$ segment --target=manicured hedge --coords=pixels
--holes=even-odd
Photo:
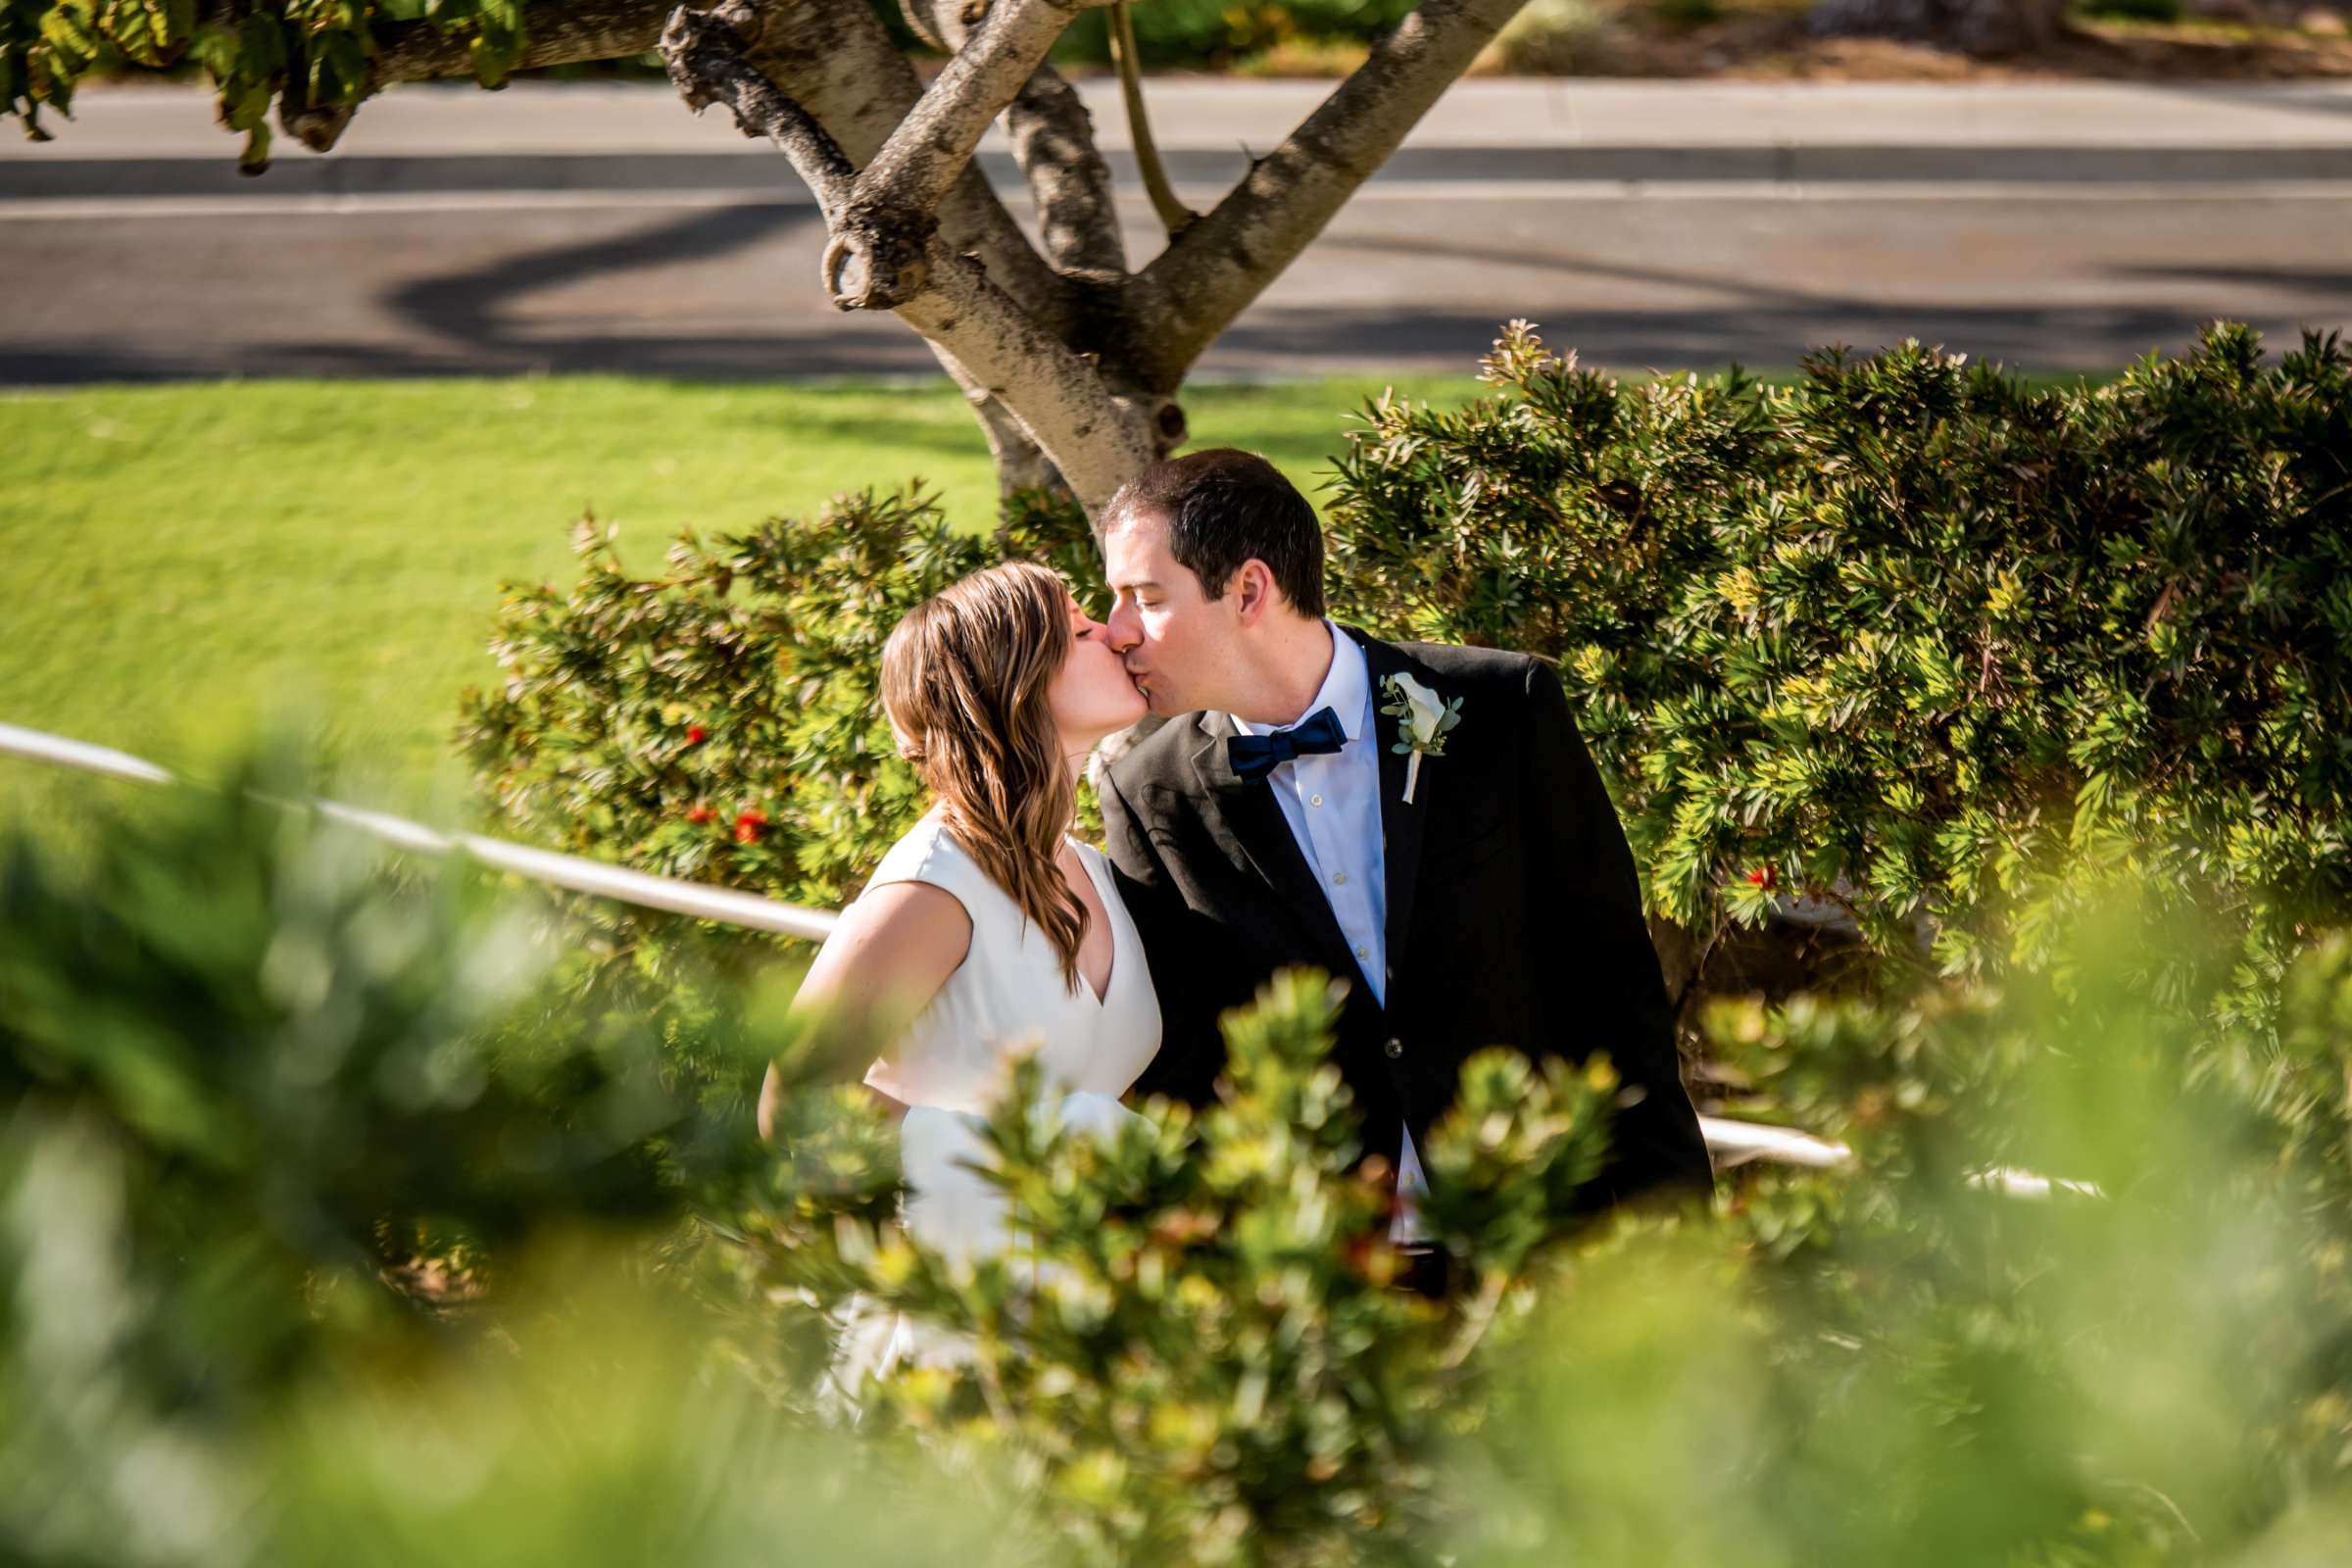
[[[1969,975],[2045,961],[2052,921],[2094,880],[2129,869],[2147,898],[2218,908],[2249,977],[2271,976],[2310,929],[2352,912],[2352,358],[2331,334],[2266,364],[2253,331],[2224,323],[2182,360],[2148,359],[2107,385],[2044,391],[1911,343],[1873,359],[1819,353],[1787,387],[1731,374],[1624,383],[1548,352],[1526,323],[1511,323],[1483,368],[1497,395],[1456,415],[1378,401],[1339,461],[1330,523],[1335,597],[1381,630],[1521,649],[1555,659],[1626,824],[1655,910],[1704,946],[1799,897],[1841,905],[1882,958]]]
[[[2042,390],[1911,344],[1871,360],[1825,352],[1787,387],[1731,374],[1624,383],[1555,355],[1514,322],[1484,366],[1495,395],[1458,414],[1377,401],[1337,461],[1328,519],[1335,612],[1388,634],[1518,648],[1555,659],[1633,842],[1671,965],[1691,968],[1788,912],[1845,914],[1865,945],[1858,974],[1871,986],[2043,966],[2057,920],[2102,881],[2127,873],[2152,906],[2194,906],[2216,914],[2214,950],[2151,955],[2150,983],[2186,987],[2189,964],[2238,969],[2224,1008],[2266,1010],[2282,964],[2312,929],[2352,916],[2352,357],[2330,336],[2266,364],[2250,330],[2216,325],[2188,358],[2145,361],[2101,386]],[[463,740],[496,814],[527,836],[640,866],[823,906],[839,904],[920,807],[872,696],[877,648],[905,609],[965,571],[1010,555],[1049,561],[1093,594],[1101,578],[1082,517],[1043,496],[1017,500],[992,539],[957,532],[922,495],[842,496],[818,518],[673,548],[660,574],[631,575],[604,537],[583,530],[580,584],[512,590],[494,645],[507,680],[466,700]],[[1854,977],[1853,954],[1836,970],[1810,957],[1780,988]],[[1713,965],[1691,992],[1747,988],[1750,973]]]

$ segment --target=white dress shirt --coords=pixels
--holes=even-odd
[[[1320,689],[1291,724],[1261,726],[1228,714],[1238,734],[1260,735],[1289,729],[1329,707],[1342,726],[1346,742],[1337,753],[1302,755],[1278,764],[1267,777],[1276,801],[1353,955],[1363,982],[1384,1007],[1389,977],[1385,949],[1386,888],[1378,742],[1368,665],[1362,647],[1327,619],[1324,623],[1333,645],[1329,668]],[[1421,1239],[1413,1198],[1426,1186],[1409,1131],[1403,1131],[1397,1165],[1400,1210],[1391,1230],[1392,1243]]]

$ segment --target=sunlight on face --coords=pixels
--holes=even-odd
[[[1071,746],[1090,747],[1103,737],[1136,722],[1146,712],[1146,702],[1109,643],[1107,627],[1089,616],[1074,595],[1065,603],[1072,635],[1070,653],[1049,689],[1049,703],[1057,728]]]
[[[1166,716],[1216,705],[1233,628],[1233,595],[1209,600],[1196,574],[1176,561],[1169,549],[1165,524],[1155,517],[1135,515],[1107,532],[1103,541],[1106,576],[1114,598],[1107,621],[1108,645],[1124,659],[1126,670],[1143,692],[1152,711]]]

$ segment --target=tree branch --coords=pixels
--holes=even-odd
[[[1004,113],[1005,131],[1030,187],[1048,262],[1059,270],[1124,278],[1127,264],[1109,170],[1097,147],[1090,115],[1078,93],[1051,65],[1039,67]]]
[[[670,17],[659,42],[671,79],[688,106],[698,114],[714,102],[728,107],[745,136],[766,136],[782,150],[815,197],[829,226],[838,220],[852,200],[858,171],[822,124],[748,62],[740,36],[726,20],[680,7]]]
[[[1052,65],[1040,65],[1003,115],[1005,131],[1029,186],[1049,264],[1063,273],[1088,275],[1096,284],[1126,279],[1126,261],[1109,172],[1097,147],[1091,117],[1080,97]],[[956,0],[899,0],[907,26],[933,46],[952,53],[961,48],[978,18]]]
[[[734,0],[724,7],[747,44],[751,63],[827,129],[854,165],[872,159],[923,92],[919,80],[867,6],[855,0],[800,0],[753,5]],[[1004,287],[1042,319],[1065,322],[1072,307],[1060,282],[976,170],[967,170],[938,208],[941,224],[953,247],[976,253]],[[681,0],[538,0],[522,12],[527,44],[516,69],[634,56],[658,47],[666,20]],[[376,25],[374,73],[377,85],[471,74],[467,41],[419,21]],[[306,113],[286,127],[317,151],[331,145],[350,116],[330,122]],[[719,0],[684,0],[689,9],[708,10]]]
[[[750,63],[822,122],[855,166],[872,162],[923,95],[922,83],[864,0],[766,0],[751,6],[737,0],[722,9],[745,40]],[[937,211],[940,230],[953,251],[977,254],[999,285],[1052,330],[1064,331],[1076,307],[1067,286],[1038,253],[976,166],[967,163]]]
[[[859,176],[855,206],[887,206],[902,211],[934,212],[992,122],[1019,94],[1077,12],[1102,0],[995,0],[978,27],[963,43]]]
[[[928,212],[897,210],[883,222],[866,222],[856,245],[845,240],[845,229],[871,218],[849,157],[821,124],[751,63],[736,24],[749,8],[732,3],[708,16],[681,8],[672,18],[660,45],[681,93],[692,106],[726,104],[746,133],[776,139],[816,195],[835,235],[824,260],[827,284],[841,308],[889,308],[927,337],[965,390],[1003,400],[1054,465],[1091,515],[1152,455],[1141,409],[1113,397],[1093,364],[1072,350],[995,282],[978,260],[951,249]],[[918,188],[935,188],[936,169],[900,175]]]
[[[587,0],[583,3],[539,3],[525,6],[522,19],[527,44],[516,69],[631,57],[653,49],[660,40],[666,18],[679,0]],[[376,47],[375,79],[379,85],[471,74],[468,43],[463,35],[444,34],[433,21],[377,24],[371,30]]]
[[[835,223],[825,259],[824,279],[837,304],[896,309],[926,287],[929,270],[926,258],[941,202],[953,183],[969,168],[972,151],[995,119],[1017,96],[1074,15],[1093,0],[995,0],[980,23],[858,176],[847,210]]]
[[[1395,30],[1374,45],[1368,59],[1272,153],[1260,160],[1209,214],[1189,225],[1137,278],[1138,307],[1151,328],[1137,333],[1152,385],[1173,387],[1200,354],[1319,233],[1524,2],[1520,0],[1425,0]]]
[[[1124,106],[1129,120],[1131,143],[1150,199],[1171,240],[1199,218],[1176,197],[1151,130],[1142,87],[1140,54],[1128,0],[1114,0],[1110,27],[1111,51],[1118,74]]]
[[[1090,517],[1097,517],[1118,487],[1153,459],[1141,408],[1111,395],[1094,364],[1049,333],[991,282],[984,270],[968,258],[949,255],[936,241],[928,287],[898,308],[898,314],[934,342],[947,346],[978,385],[1012,411],[1065,481]]]

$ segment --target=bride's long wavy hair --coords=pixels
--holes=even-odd
[[[882,701],[904,754],[942,806],[947,827],[986,872],[1048,936],[1071,991],[1080,984],[1078,955],[1088,915],[1056,864],[1063,839],[1076,811],[1075,792],[1050,708],[1049,689],[1073,648],[1066,585],[1041,564],[1013,563],[974,572],[918,606],[898,622],[884,645],[881,665]]]

